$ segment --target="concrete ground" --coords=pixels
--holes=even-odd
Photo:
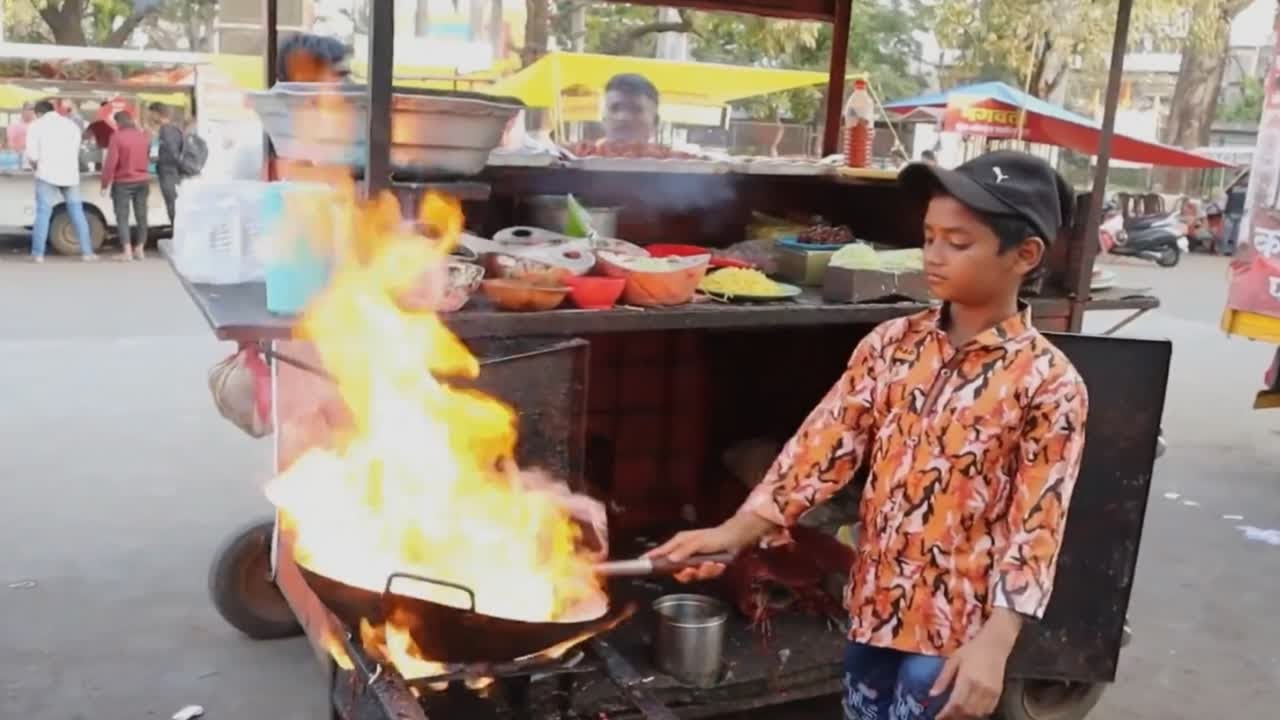
[[[206,596],[206,567],[227,532],[269,509],[257,490],[268,469],[268,444],[245,438],[216,415],[205,385],[205,371],[229,349],[216,343],[163,262],[85,265],[61,260],[34,267],[8,254],[0,262],[0,400],[0,458],[0,718],[18,720],[126,720],[166,718],[185,704],[203,704],[210,720],[315,720],[324,716],[324,678],[302,640],[257,643],[242,638],[215,614]],[[1093,717],[1102,720],[1272,716],[1280,674],[1280,629],[1270,606],[1280,587],[1280,547],[1246,539],[1238,525],[1280,529],[1280,414],[1251,411],[1251,398],[1273,348],[1225,338],[1216,326],[1226,284],[1225,262],[1196,256],[1171,271],[1137,264],[1113,266],[1124,286],[1151,286],[1166,306],[1125,329],[1128,334],[1173,338],[1176,347],[1165,424],[1171,450],[1158,464],[1131,612],[1136,639],[1122,656],[1120,676]],[[1118,318],[1092,317],[1089,327],[1102,330]]]

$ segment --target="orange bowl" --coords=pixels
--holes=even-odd
[[[561,304],[569,291],[569,287],[537,286],[523,281],[511,279],[489,279],[482,282],[481,287],[486,297],[502,310],[527,312],[552,310]]]
[[[584,276],[567,278],[565,282],[570,288],[569,296],[578,307],[584,309],[608,309],[614,307],[626,287],[626,279],[614,277],[596,277]]]
[[[661,259],[647,258],[633,258],[603,251],[598,254],[602,270],[609,277],[624,278],[626,282],[622,296],[625,303],[640,306],[668,306],[685,304],[692,300],[699,284],[707,272],[711,256],[675,257]]]

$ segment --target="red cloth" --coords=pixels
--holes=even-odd
[[[96,120],[89,125],[87,129],[94,136],[95,142],[100,148],[108,148],[110,144],[110,139],[116,130],[109,122],[102,120]]]
[[[150,178],[149,168],[150,162],[149,156],[150,142],[149,134],[137,128],[122,128],[112,134],[103,168],[101,181],[104,188],[114,183],[148,182]]]
[[[766,636],[771,635],[771,616],[779,612],[792,611],[818,616],[833,617],[845,615],[841,600],[831,595],[825,586],[832,575],[841,580],[847,578],[856,558],[854,550],[833,537],[818,530],[802,526],[790,527],[793,543],[770,548],[749,548],[738,555],[725,574],[724,579],[735,604],[742,613],[752,621],[752,625]]]

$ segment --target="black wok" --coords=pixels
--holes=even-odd
[[[377,626],[382,624],[390,617],[395,617],[398,624],[406,627],[424,658],[447,663],[489,663],[508,662],[538,653],[578,638],[584,640],[625,620],[632,612],[632,608],[611,608],[598,618],[579,622],[528,622],[486,615],[475,611],[475,595],[470,589],[457,584],[397,573],[389,577],[386,590],[381,593],[354,587],[318,574],[300,566],[305,581],[330,611],[350,629],[357,632],[362,618]],[[468,599],[468,610],[393,592],[392,586],[397,580],[435,585],[453,589]]]

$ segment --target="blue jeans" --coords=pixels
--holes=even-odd
[[[1219,254],[1226,255],[1234,255],[1240,228],[1241,217],[1225,216],[1224,221],[1224,225],[1223,238],[1215,249]]]
[[[930,698],[930,691],[945,663],[945,658],[913,654],[855,643],[850,643],[844,662],[844,696],[842,702],[845,720],[932,720],[946,704],[949,693]]]
[[[58,186],[36,178],[35,192],[36,204],[35,217],[32,238],[32,256],[37,257],[44,257],[54,207],[60,199],[65,202],[65,208],[73,227],[77,234],[82,256],[93,255],[90,233],[78,186]]]

